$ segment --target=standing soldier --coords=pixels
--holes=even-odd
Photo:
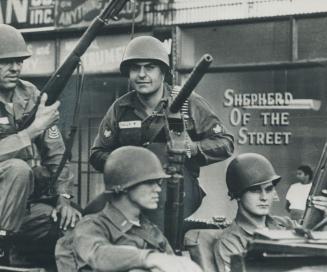
[[[129,78],[133,90],[117,100],[109,109],[102,121],[91,151],[90,161],[95,169],[102,171],[107,157],[112,151],[121,146],[129,145],[144,146],[148,144],[159,143],[166,145],[167,140],[163,129],[159,124],[164,122],[164,118],[157,114],[161,107],[164,100],[172,101],[172,88],[165,83],[165,78],[170,72],[169,57],[166,49],[160,41],[150,36],[140,36],[132,40],[127,46],[120,68],[121,73]],[[200,187],[197,179],[199,175],[200,167],[227,159],[233,152],[233,136],[227,132],[222,123],[206,101],[196,93],[192,93],[188,101],[188,118],[186,125],[188,137],[187,144],[191,152],[191,157],[185,160],[184,167],[184,186],[185,190],[184,209],[184,216],[186,217],[193,213],[200,205],[204,194]],[[163,226],[163,210],[165,199],[163,195],[158,211],[150,217],[162,230]],[[156,152],[160,159],[167,156],[166,151]]]
[[[33,84],[19,79],[24,59],[31,56],[27,49],[24,39],[18,30],[8,25],[0,24],[0,186],[1,190],[0,207],[0,224],[1,234],[5,234],[4,239],[0,240],[0,246],[2,250],[6,251],[10,240],[15,238],[18,232],[20,233],[19,240],[28,247],[27,251],[31,256],[35,255],[36,259],[41,259],[33,251],[33,245],[44,246],[41,253],[53,252],[56,238],[55,236],[49,237],[52,225],[51,221],[58,222],[60,228],[65,229],[69,226],[73,227],[80,216],[79,212],[71,206],[70,200],[72,185],[72,175],[66,165],[58,180],[53,184],[49,184],[50,178],[55,172],[63,156],[65,149],[62,137],[58,129],[54,124],[59,118],[59,101],[50,106],[45,105],[47,98],[46,94],[42,95],[35,119],[31,125],[22,131],[19,127],[23,117],[35,106],[40,92]],[[49,193],[50,189],[55,200],[52,207],[45,199],[49,200]],[[29,206],[27,205],[28,199],[32,195]],[[6,252],[2,252],[5,256]]]

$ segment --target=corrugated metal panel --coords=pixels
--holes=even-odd
[[[327,0],[242,0],[209,0],[185,1],[186,0],[168,4],[161,4],[152,6],[146,12],[146,25],[164,25],[187,24],[201,22],[219,21],[240,19],[257,18],[290,15],[327,12]]]

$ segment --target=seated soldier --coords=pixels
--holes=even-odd
[[[275,192],[275,186],[280,181],[281,177],[277,175],[271,163],[264,156],[254,153],[245,153],[234,158],[227,168],[226,181],[231,199],[236,199],[238,203],[238,208],[236,217],[232,224],[224,230],[222,234],[214,245],[214,249],[215,261],[219,271],[220,272],[230,271],[230,255],[242,253],[246,248],[248,243],[253,237],[255,230],[260,228],[279,229],[291,229],[297,226],[297,223],[286,217],[271,216],[269,213],[272,205]],[[324,211],[325,217],[327,213],[327,197],[323,196],[314,196],[312,204],[318,209]],[[326,189],[321,193],[327,193]]]
[[[71,201],[73,182],[73,176],[69,168],[69,164],[65,163],[62,171],[57,179],[52,178],[57,172],[65,153],[65,147],[62,135],[55,124],[59,119],[59,100],[51,105],[46,105],[47,97],[45,93],[40,98],[40,91],[30,82],[21,80],[21,74],[24,60],[30,57],[25,41],[21,33],[14,27],[4,24],[0,24],[0,188],[1,192],[0,203],[0,264],[23,265],[50,265],[54,262],[53,257],[56,241],[61,231],[69,227],[73,227],[81,215]],[[32,109],[38,105],[34,120],[29,125],[23,126],[25,116],[29,116]]]
[[[186,257],[175,256],[168,242],[159,229],[142,215],[143,209],[157,209],[161,190],[160,183],[169,176],[165,173],[159,160],[153,152],[141,147],[126,146],[117,149],[110,154],[105,164],[104,171],[104,180],[106,188],[107,203],[103,210],[97,213],[85,216],[76,226],[72,233],[72,245],[67,240],[67,236],[58,241],[56,252],[58,271],[129,271],[196,272],[202,271],[196,264]],[[65,260],[64,247],[72,246],[72,254],[77,266],[75,270],[69,267],[74,262]]]

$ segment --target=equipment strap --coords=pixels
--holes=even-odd
[[[50,195],[54,195],[54,185],[61,173],[70,155],[73,145],[75,136],[77,131],[78,125],[77,126],[79,115],[80,109],[81,99],[84,83],[84,68],[81,62],[82,61],[80,61],[77,67],[77,75],[76,94],[77,98],[75,103],[74,110],[73,118],[68,138],[66,142],[65,151],[57,169],[55,173],[52,175],[50,185]]]

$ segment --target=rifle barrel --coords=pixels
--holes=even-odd
[[[173,102],[170,107],[170,111],[173,113],[177,113],[180,109],[185,101],[190,95],[199,82],[207,71],[209,67],[213,60],[213,57],[209,54],[204,54],[195,66],[180,90],[178,94]]]
[[[46,92],[48,95],[47,105],[53,104],[58,98],[62,91],[66,85],[70,77],[80,61],[80,59],[85,52],[103,27],[109,19],[113,19],[121,10],[125,5],[128,0],[111,1],[107,4],[103,10],[92,22],[79,40],[74,48],[70,54],[66,58],[64,62],[50,78],[40,92],[42,93]]]
[[[304,228],[311,229],[315,227],[323,218],[323,212],[317,209],[312,205],[311,200],[312,196],[316,196],[320,195],[322,190],[327,188],[327,173],[326,169],[327,165],[327,141],[324,147],[318,164],[315,170],[313,178],[312,185],[307,202],[307,206],[303,217],[303,221],[302,225]]]
[[[45,105],[50,105],[54,103],[58,98],[65,87],[69,79],[78,65],[82,56],[96,37],[100,31],[109,19],[113,19],[121,10],[129,0],[111,0],[100,13],[91,23],[77,43],[71,53],[67,56],[65,60],[55,72],[49,79],[43,87],[40,94],[47,93],[48,99]],[[31,124],[35,118],[35,115],[37,111],[38,103],[31,111],[29,115],[25,117],[20,126],[20,130],[27,128]]]

